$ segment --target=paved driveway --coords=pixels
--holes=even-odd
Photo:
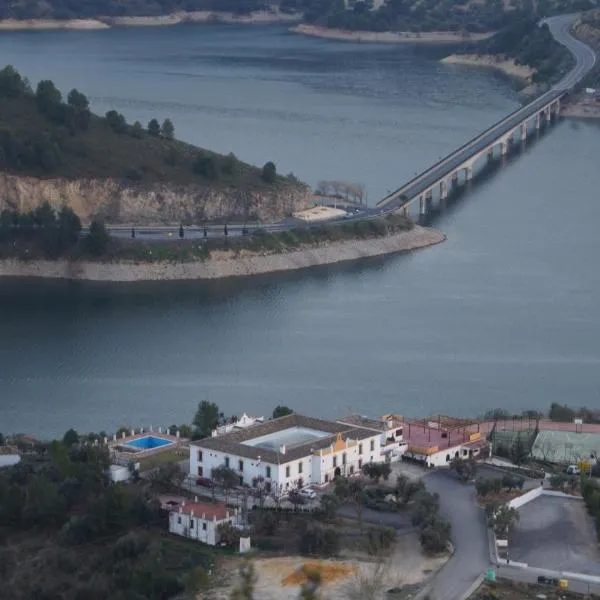
[[[428,491],[438,493],[440,498],[441,515],[452,523],[452,535],[455,551],[453,556],[432,580],[432,589],[430,595],[434,600],[462,600],[465,594],[478,576],[485,572],[490,563],[487,529],[483,510],[478,507],[475,500],[475,492],[473,486],[460,483],[450,472],[439,470],[427,474],[424,479]]]

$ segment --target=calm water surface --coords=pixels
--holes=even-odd
[[[159,284],[120,286],[1,281],[0,286],[0,431],[24,431],[41,436],[59,434],[71,425],[83,431],[189,421],[199,400],[207,398],[218,403],[225,412],[269,414],[276,404],[287,404],[310,414],[332,417],[351,410],[374,414],[392,410],[409,415],[438,412],[470,415],[500,405],[512,410],[547,407],[552,401],[598,406],[600,349],[600,280],[596,263],[600,248],[597,157],[600,153],[600,129],[594,124],[562,122],[538,143],[466,195],[435,223],[449,236],[445,244],[421,252],[353,265],[235,282]],[[65,90],[75,85],[91,95],[94,111],[116,108],[132,120],[171,117],[181,138],[260,164],[273,158],[282,172],[293,171],[310,184],[327,177],[365,182],[372,202],[517,105],[516,93],[503,80],[489,74],[447,67],[415,54],[411,47],[359,46],[294,37],[277,27],[190,26],[175,28],[1,34],[1,55],[35,81],[49,76]]]

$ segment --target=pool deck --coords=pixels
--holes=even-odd
[[[145,432],[114,439],[108,441],[108,446],[116,462],[120,462],[124,461],[129,462],[136,459],[153,455],[167,450],[180,449],[185,452],[184,447],[187,451],[190,439],[179,437],[173,435],[152,431]],[[152,448],[143,449],[130,446],[131,452],[121,450],[121,446],[126,446],[129,442],[146,437],[153,437],[166,440],[172,443]]]

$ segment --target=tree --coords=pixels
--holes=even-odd
[[[341,502],[352,504],[355,509],[359,526],[362,530],[362,516],[365,498],[365,491],[363,482],[360,479],[344,477],[337,477],[335,481],[334,494]]]
[[[451,526],[448,521],[437,516],[433,520],[429,522],[422,528],[420,540],[423,548],[426,552],[431,554],[438,553],[445,551],[451,538]]]
[[[511,458],[513,462],[517,465],[522,465],[527,459],[529,452],[522,439],[522,435],[518,434],[514,443],[511,449]]]
[[[167,118],[163,122],[161,129],[161,133],[164,138],[171,140],[174,138],[174,126],[171,120]]]
[[[166,463],[162,464],[151,472],[149,479],[156,487],[164,491],[180,488],[185,478],[185,473],[180,467],[178,463]]]
[[[230,492],[235,487],[240,483],[239,477],[235,471],[224,465],[213,468],[211,471],[211,477],[215,483],[220,486],[223,491],[225,498],[225,504],[227,504]]]
[[[554,421],[563,422],[572,422],[575,417],[575,411],[570,408],[566,405],[561,405],[557,403],[552,403],[549,412],[549,418]]]
[[[247,560],[238,567],[238,582],[231,595],[231,600],[253,600],[257,578],[253,563]]]
[[[153,136],[159,136],[161,131],[160,125],[158,121],[154,118],[149,121],[147,128],[148,133]]]
[[[362,467],[362,472],[373,480],[377,482],[382,477],[386,480],[388,479],[391,472],[391,467],[389,463],[383,462],[379,462],[377,463],[367,463]]]
[[[261,176],[264,181],[269,184],[275,182],[276,178],[276,167],[273,162],[269,161],[263,166]]]
[[[294,489],[290,491],[288,495],[288,499],[292,504],[295,508],[306,503],[306,499],[299,493],[299,491]]]
[[[180,224],[179,233],[179,238],[182,239],[184,238],[184,231],[183,226],[184,225]]]
[[[59,90],[55,86],[53,82],[49,80],[43,80],[38,83],[36,90],[36,103],[40,112],[48,117],[53,118],[57,116],[58,110],[62,102],[62,96]]]
[[[80,92],[76,89],[72,89],[69,93],[67,97],[67,101],[68,105],[81,110],[87,110],[89,107],[89,102],[87,98],[84,94]]]
[[[302,554],[309,555],[315,555],[328,557],[338,555],[340,548],[340,541],[338,533],[334,529],[327,527],[323,527],[316,524],[309,524],[300,536],[299,545],[299,549]]]
[[[284,405],[279,405],[273,410],[272,417],[274,419],[275,419],[292,414],[293,414],[294,411],[290,408]]]
[[[333,494],[323,494],[320,499],[320,507],[326,519],[332,519],[335,515],[340,505],[340,501],[338,497]]]
[[[488,515],[488,525],[493,528],[497,536],[501,537],[505,537],[513,525],[519,518],[519,514],[517,509],[510,507],[503,503],[502,505],[494,507],[494,509],[486,512]]]
[[[114,110],[109,110],[105,115],[105,119],[107,124],[112,128],[114,132],[119,133],[125,133],[127,130],[127,123],[125,117],[121,114]]]
[[[241,532],[237,529],[230,523],[226,522],[218,525],[217,530],[220,542],[224,543],[227,546],[235,549],[239,548],[239,541],[241,536]]]
[[[213,430],[218,426],[220,415],[218,406],[215,403],[204,400],[199,403],[199,405],[193,420],[193,424],[196,428],[194,434],[195,439],[210,437]]]
[[[131,129],[131,135],[135,138],[139,139],[143,138],[144,134],[144,130],[142,125],[139,121],[135,121]]]
[[[472,459],[468,459],[464,460],[459,458],[454,458],[450,464],[450,469],[455,471],[460,479],[465,482],[471,480],[475,477],[476,473],[476,462]]]
[[[28,87],[19,73],[10,65],[9,65],[0,70],[0,95],[9,98],[16,98],[25,93]]]
[[[75,244],[78,241],[82,227],[81,226],[81,222],[77,214],[68,206],[63,206],[59,212],[57,221],[59,233],[59,241],[62,249]]]
[[[77,432],[73,429],[69,429],[64,435],[62,441],[65,446],[70,447],[78,443],[79,441],[79,436]]]
[[[106,251],[110,238],[103,222],[96,220],[92,220],[86,240],[86,245],[88,252],[94,256],[102,256]]]
[[[490,480],[480,477],[475,480],[475,487],[477,495],[484,498],[486,496],[491,492]]]

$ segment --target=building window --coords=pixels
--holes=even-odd
[[[202,530],[205,531],[207,530],[207,524],[203,522],[202,525]]]
[[[361,469],[362,469],[362,466],[363,462],[361,457],[358,461],[358,468]]]
[[[346,453],[343,453],[342,456],[342,464],[345,465],[346,465],[347,460],[347,456]]]
[[[192,518],[190,521],[190,529],[193,529],[194,527],[194,521]]]
[[[225,457],[225,465],[228,469],[230,466],[230,461],[229,457]]]
[[[448,453],[446,456],[446,462],[449,462],[450,460],[450,456]]]
[[[468,453],[466,449],[463,449],[463,456],[467,455],[467,453]]]
[[[301,474],[302,474],[303,470],[303,464],[304,463],[300,462],[298,464],[298,473]]]
[[[271,468],[272,467],[268,466],[266,468],[266,477],[270,479],[271,477]]]
[[[203,476],[203,468],[204,467],[200,466],[198,468],[198,476],[201,477]]]
[[[333,456],[333,468],[336,468],[337,466],[337,456]]]
[[[182,522],[181,516],[178,516],[177,519],[177,523],[179,524],[183,523]]]
[[[328,483],[329,481],[329,475],[327,474],[326,473],[324,479],[325,483]]]
[[[397,438],[398,437],[399,437],[403,435],[403,429],[397,429],[395,434]]]
[[[361,442],[358,446],[358,454],[361,455],[362,455],[363,451],[363,446]]]
[[[370,442],[370,450],[373,451],[374,451],[375,447],[375,442],[376,441],[372,440]]]
[[[286,478],[289,478],[290,476],[290,467],[288,466],[286,466],[285,474]]]
[[[243,460],[240,459],[239,462],[239,471],[243,471],[244,467],[244,463]]]
[[[354,467],[352,464],[349,469],[349,473],[352,475],[354,472]]]
[[[203,454],[202,450],[198,450],[198,462],[202,462],[203,460]]]

